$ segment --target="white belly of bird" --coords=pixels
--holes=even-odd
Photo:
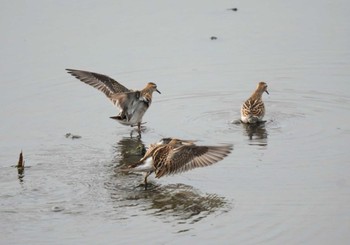
[[[153,159],[154,158],[150,157],[146,159],[143,164],[138,166],[133,169],[133,171],[146,172],[152,171],[153,169]]]
[[[132,114],[131,118],[129,118],[129,124],[132,125],[137,125],[140,121],[140,123],[142,122],[142,118],[144,114],[144,111],[142,111],[138,113],[138,112]]]
[[[141,103],[139,101],[137,104],[128,109],[127,114],[128,116],[129,114],[129,118],[122,120],[118,120],[118,122],[124,125],[127,125],[136,126],[137,124],[142,122],[143,115],[144,115],[147,109],[148,108]],[[121,108],[119,107],[119,103],[117,103],[117,107],[120,111],[121,114]]]
[[[244,123],[256,123],[263,120],[261,119],[264,117],[250,116],[252,115],[247,116],[243,116],[242,114],[241,119],[241,121]]]

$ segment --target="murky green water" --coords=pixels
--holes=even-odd
[[[4,34],[0,41],[0,52],[2,57],[0,91],[0,244],[106,244],[115,243],[172,244],[191,243],[214,244],[347,244],[349,240],[350,216],[348,209],[350,198],[350,168],[348,147],[350,111],[350,53],[349,2],[339,1],[248,2],[210,1],[178,1],[174,3],[159,1],[64,2],[6,3],[1,9],[1,29]],[[198,144],[232,143],[235,149],[228,157],[213,166],[161,179],[150,178],[151,186],[146,192],[141,185],[142,175],[121,173],[117,168],[141,158],[135,149],[139,146],[147,146],[164,137],[173,137],[198,140]],[[117,112],[103,94],[66,74],[64,68],[85,69],[109,75],[131,89],[140,89],[149,81],[156,82],[162,94],[155,94],[152,105],[144,118],[147,123],[141,139],[130,135],[131,128],[120,125],[108,118]],[[239,107],[261,80],[268,82],[270,95],[264,95],[267,123],[257,128],[231,123],[239,118]],[[22,149],[26,167],[21,175],[14,166]],[[80,135],[79,139],[66,138],[66,133]],[[238,12],[226,10],[237,6]]]

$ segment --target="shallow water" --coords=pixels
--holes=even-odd
[[[349,3],[345,1],[271,1],[267,4],[261,1],[237,2],[234,7],[231,1],[179,1],[175,4],[156,0],[152,1],[123,1],[71,3],[66,2],[6,3],[1,9],[0,27],[6,35],[0,39],[1,66],[0,99],[0,244],[104,244],[117,243],[176,244],[193,242],[207,244],[347,244],[350,240],[350,215],[348,208],[350,197],[350,167],[348,150],[350,110],[350,52]],[[198,140],[198,144],[232,143],[235,149],[228,157],[213,166],[161,179],[150,177],[151,187],[146,191],[142,188],[142,175],[121,173],[117,168],[140,159],[139,148],[158,141],[162,136]],[[145,127],[141,140],[130,129],[108,118],[117,112],[103,94],[67,75],[64,68],[84,69],[107,74],[133,89],[142,88],[147,81],[155,81],[162,94],[155,94],[152,105],[144,117]],[[239,117],[239,107],[262,79],[268,83],[270,95],[263,95],[266,108],[266,123],[256,128],[234,123]],[[21,175],[14,166],[22,149],[26,167]],[[65,137],[66,133],[80,135],[79,140]],[[238,12],[226,10],[237,6]]]

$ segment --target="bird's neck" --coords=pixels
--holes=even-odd
[[[250,98],[254,100],[258,100],[261,99],[262,95],[264,91],[258,88],[259,89],[256,89],[253,93]]]
[[[147,86],[140,91],[142,96],[146,95],[147,94],[151,95],[152,96],[154,90],[152,90],[154,89],[148,86]]]

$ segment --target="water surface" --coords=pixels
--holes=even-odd
[[[349,3],[345,1],[301,1],[283,2],[241,1],[232,5],[232,1],[178,1],[173,3],[155,0],[151,1],[64,2],[8,3],[2,5],[0,26],[4,34],[0,41],[1,67],[0,106],[0,244],[105,244],[116,243],[179,244],[193,242],[207,244],[349,244],[350,214],[347,207],[350,200],[350,168],[348,147],[350,111],[350,52]],[[142,175],[120,173],[117,168],[141,158],[135,148],[157,142],[162,136],[198,140],[198,144],[232,143],[235,149],[228,157],[213,166],[162,179],[150,178],[151,186],[146,192],[141,185]],[[149,81],[156,82],[162,94],[155,94],[152,105],[144,118],[146,128],[141,139],[130,135],[131,129],[108,119],[117,112],[103,94],[66,74],[65,68],[85,69],[109,75],[131,89],[140,89]],[[259,81],[268,82],[270,95],[264,95],[266,110],[266,123],[257,128],[231,123],[239,118],[239,106],[252,92]],[[21,175],[14,166],[22,149],[26,167]],[[79,139],[65,138],[66,133],[80,135]],[[238,7],[236,12],[226,9]]]

